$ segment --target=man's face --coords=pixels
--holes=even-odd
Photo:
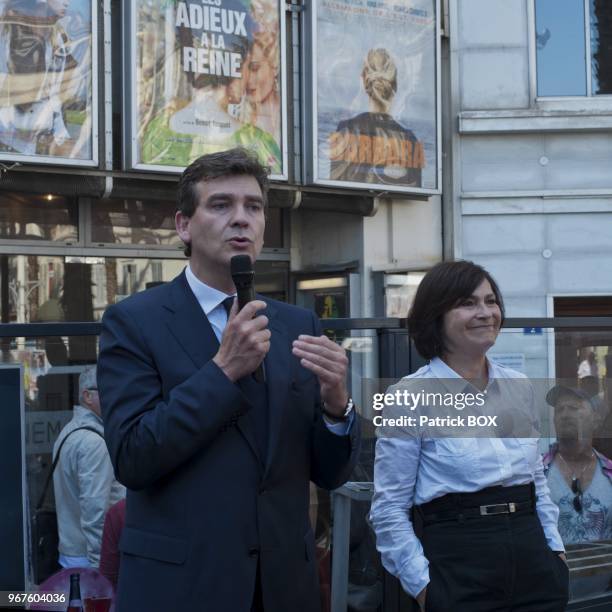
[[[560,395],[555,405],[554,416],[554,421],[557,437],[561,439],[574,440],[592,438],[595,427],[595,417],[594,412],[588,401],[567,393]]]
[[[88,389],[83,392],[82,403],[99,417],[101,416],[101,410],[99,394],[97,389]]]
[[[196,191],[199,196],[197,208],[191,217],[187,217],[180,212],[176,212],[176,229],[182,241],[191,245],[191,260],[192,268],[203,269],[215,274],[228,274],[231,259],[234,255],[248,254],[254,263],[262,249],[265,226],[264,205],[263,195],[256,178],[248,175],[234,175],[201,182],[196,185]]]

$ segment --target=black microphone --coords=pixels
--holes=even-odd
[[[236,255],[231,258],[230,266],[232,278],[237,291],[238,309],[240,310],[249,302],[255,300],[255,294],[253,286],[254,272],[250,256],[245,254],[243,255]],[[261,363],[253,374],[256,381],[260,383],[265,382],[265,374]]]

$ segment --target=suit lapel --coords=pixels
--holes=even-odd
[[[200,305],[188,284],[184,272],[173,280],[171,289],[170,298],[165,306],[170,313],[167,323],[169,330],[183,348],[198,369],[200,368],[216,354],[219,344],[212,328]]]
[[[270,350],[264,361],[268,391],[269,425],[268,445],[264,479],[269,471],[278,442],[280,430],[289,388],[289,367],[291,355],[291,348],[285,325],[278,318],[276,308],[266,300],[268,306],[266,313],[269,319],[269,328],[272,334]],[[258,299],[262,299],[259,295]]]
[[[198,369],[213,358],[219,347],[219,343],[211,325],[187,282],[184,270],[183,273],[173,280],[169,299],[165,306],[169,313],[167,323],[169,330],[183,348]],[[250,410],[240,418],[237,425],[261,465],[263,464],[256,438],[252,415]]]

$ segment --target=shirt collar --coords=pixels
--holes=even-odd
[[[95,413],[91,410],[79,404],[73,406],[73,411],[74,415],[81,421],[91,421],[98,424],[102,425],[103,423],[102,418]]]
[[[462,377],[456,372],[439,357],[434,357],[430,362],[430,368],[435,377],[443,380],[446,379],[461,379]],[[488,380],[486,388],[487,389],[494,385],[497,378],[502,378],[504,377],[496,363],[486,357],[488,368]],[[470,384],[467,380],[465,385],[471,385]]]
[[[207,316],[224,301],[223,300],[230,296],[221,291],[209,286],[197,278],[192,271],[188,264],[185,271],[186,279],[198,302],[206,315]]]

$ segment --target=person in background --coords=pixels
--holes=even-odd
[[[438,263],[427,273],[418,287],[408,319],[409,330],[418,352],[430,362],[389,390],[420,392],[423,388],[448,395],[454,403],[468,394],[486,398],[474,414],[490,415],[490,408],[506,407],[499,424],[481,432],[465,427],[438,428],[431,426],[379,427],[375,455],[374,480],[375,490],[370,515],[384,567],[399,579],[403,588],[417,600],[421,610],[432,612],[490,612],[494,610],[521,612],[562,612],[568,601],[568,574],[563,544],[557,528],[558,508],[551,502],[538,449],[537,420],[533,404],[533,389],[521,373],[502,366],[487,357],[496,340],[505,317],[502,296],[492,276],[480,266],[468,261]],[[440,405],[425,405],[414,411],[395,399],[383,417],[416,416],[418,423],[423,415],[444,416]],[[450,406],[449,413],[455,418],[459,404]],[[419,538],[415,531],[414,522],[423,526]]]
[[[125,488],[115,480],[113,469],[103,436],[104,431],[100,413],[100,403],[96,380],[96,366],[89,366],[79,376],[79,396],[80,404],[74,407],[74,416],[61,431],[54,445],[53,454],[54,461],[61,445],[62,449],[53,477],[59,536],[59,562],[62,567],[98,567],[105,514],[109,506],[125,496]]]
[[[594,351],[590,351],[585,359],[580,363],[578,369],[577,374],[578,380],[586,377],[598,377],[598,368],[596,355]]]
[[[126,502],[125,498],[119,501],[109,508],[105,519],[103,533],[99,568],[101,573],[109,580],[116,590],[119,573],[120,559],[119,541],[125,524]]]
[[[601,419],[596,399],[581,389],[557,385],[547,393],[546,401],[554,408],[554,422],[557,440],[543,458],[544,469],[547,477],[552,501],[558,506],[560,512],[558,526],[565,545],[604,540],[612,540],[612,460],[593,448],[593,436],[597,432]]]

